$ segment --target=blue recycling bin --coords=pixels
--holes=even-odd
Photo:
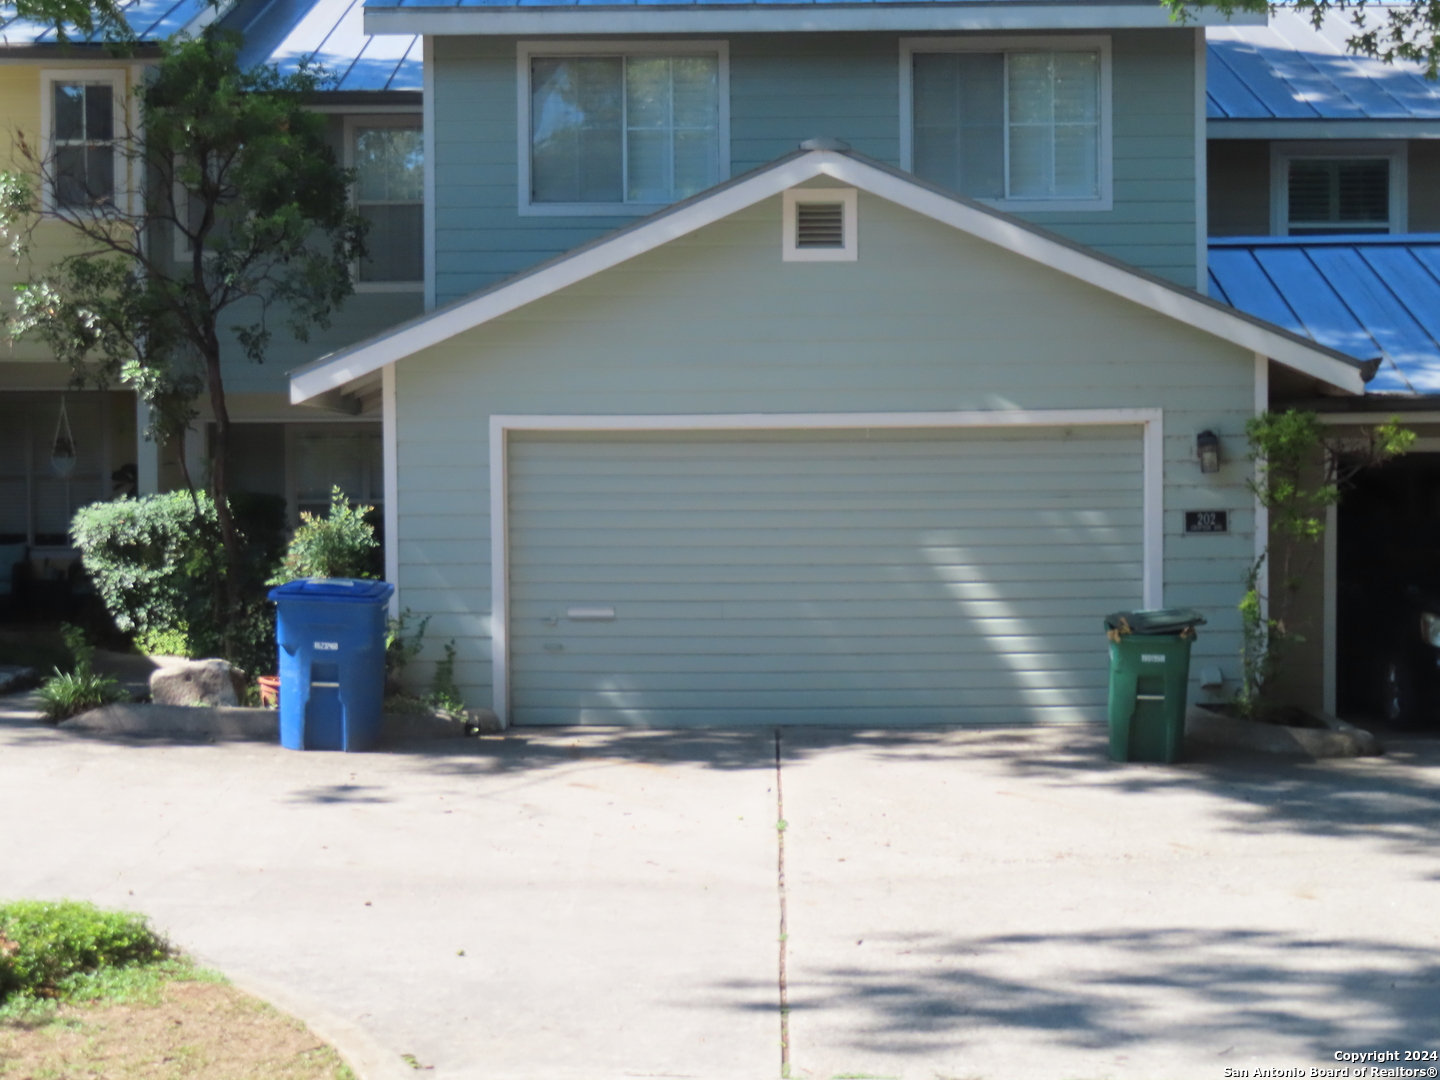
[[[388,601],[394,590],[393,584],[379,581],[338,578],[306,578],[273,588],[267,596],[277,603],[277,634],[280,683],[279,698],[281,743],[286,749],[364,751],[374,748],[380,735],[385,677],[385,626]]]

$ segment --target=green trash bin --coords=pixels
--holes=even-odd
[[[1196,635],[1194,628],[1206,620],[1191,608],[1148,611],[1121,612],[1106,616],[1105,623],[1110,641],[1109,714],[1110,758],[1115,761],[1174,762],[1179,758],[1183,739],[1191,645]]]

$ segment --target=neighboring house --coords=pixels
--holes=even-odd
[[[294,371],[291,398],[299,403],[382,388],[389,570],[401,606],[431,617],[431,638],[457,642],[457,679],[470,701],[517,723],[721,724],[807,722],[875,726],[1102,719],[1108,663],[1101,616],[1119,608],[1189,604],[1209,618],[1195,650],[1196,696],[1234,690],[1240,641],[1236,602],[1258,546],[1243,425],[1273,397],[1358,396],[1374,366],[1196,293],[1206,274],[1204,29],[1176,26],[1157,4],[941,3],[502,5],[370,0],[368,31],[426,35],[426,316]],[[1204,470],[1198,448],[1219,437],[1217,471]]]
[[[323,410],[288,405],[286,369],[411,317],[423,309],[422,233],[423,161],[420,132],[421,65],[417,38],[367,38],[358,6],[335,0],[290,4],[243,1],[223,14],[224,22],[245,33],[244,63],[275,63],[285,71],[308,59],[335,76],[314,107],[328,114],[336,151],[359,172],[354,197],[371,224],[369,260],[356,268],[356,294],[327,329],[317,329],[305,344],[278,333],[264,365],[250,364],[234,347],[225,370],[232,419],[232,490],[284,496],[292,525],[301,510],[324,508],[335,483],[357,500],[381,504],[378,398],[367,419],[364,399],[331,400]],[[75,559],[68,541],[69,518],[80,505],[126,492],[146,493],[178,487],[183,481],[172,451],[137,437],[137,401],[128,390],[78,391],[67,388],[69,372],[38,344],[9,345],[0,361],[0,562],[0,574],[9,580],[11,560],[26,559],[42,574],[59,574]],[[0,102],[6,129],[56,153],[71,190],[45,193],[47,200],[125,194],[131,186],[117,142],[126,129],[123,115],[159,40],[199,29],[216,14],[205,0],[138,1],[126,11],[141,44],[133,56],[120,60],[95,43],[57,44],[50,30],[17,20],[0,27]],[[27,263],[0,271],[4,291],[62,255],[74,240],[64,225],[45,221]],[[202,481],[206,429],[203,417],[188,444],[193,476]],[[73,431],[75,461],[52,461],[56,438]]]
[[[1410,588],[1432,595],[1440,581],[1428,567],[1440,565],[1440,412],[1440,284],[1440,84],[1425,79],[1418,64],[1388,64],[1347,54],[1345,40],[1354,32],[1346,19],[1333,13],[1318,32],[1306,16],[1280,10],[1266,26],[1210,27],[1208,57],[1210,292],[1215,298],[1362,360],[1379,359],[1378,370],[1363,398],[1305,400],[1341,432],[1352,415],[1371,422],[1399,414],[1422,437],[1415,453],[1393,467],[1359,478],[1356,490],[1330,516],[1320,571],[1305,596],[1310,633],[1293,672],[1292,694],[1308,704],[1362,718],[1390,712],[1410,690],[1403,668],[1420,634]],[[1384,10],[1371,10],[1372,26]]]
[[[74,559],[67,540],[71,514],[80,506],[134,486],[137,461],[135,402],[131,393],[67,390],[69,371],[34,343],[6,345],[0,355],[0,573],[8,585],[14,562],[33,559],[38,574],[61,575]],[[18,19],[0,26],[0,106],[7,145],[7,169],[20,165],[11,140],[22,132],[35,148],[55,154],[59,190],[43,192],[46,203],[84,201],[95,195],[123,198],[131,185],[117,147],[126,127],[124,112],[131,89],[138,84],[156,41],[185,28],[198,28],[210,16],[204,0],[174,0],[168,3],[141,3],[130,8],[131,24],[140,42],[135,56],[119,59],[92,43],[57,44],[53,31]],[[12,286],[73,248],[73,236],[60,223],[41,221],[28,259],[19,267],[7,255],[0,263],[0,289],[9,294]],[[55,453],[68,442],[74,454]]]

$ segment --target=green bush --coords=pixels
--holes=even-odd
[[[43,712],[50,721],[58,722],[93,708],[124,699],[127,695],[115,678],[94,673],[92,667],[94,649],[80,628],[62,623],[61,632],[71,657],[70,671],[66,672],[57,667],[52,676],[46,679],[37,692]]]
[[[214,504],[206,493],[177,492],[96,503],[76,511],[70,530],[89,574],[119,629],[133,633],[138,646],[145,652],[169,651],[188,656],[212,655],[219,642],[218,593],[221,570],[221,552]]]
[[[0,1004],[12,996],[40,998],[61,996],[69,979],[106,968],[153,963],[166,959],[171,951],[167,943],[148,924],[144,917],[131,913],[102,910],[89,903],[72,901],[19,901],[0,904]]]
[[[332,489],[330,511],[325,518],[302,512],[300,525],[291,541],[281,567],[271,584],[281,584],[302,578],[375,578],[374,557],[379,548],[373,525],[365,519],[374,509],[366,506],[351,506],[344,492],[337,486]]]
[[[244,514],[237,513],[237,521],[258,538],[245,541],[249,565],[240,591],[246,599],[239,614],[225,613],[223,591],[224,561],[214,505],[208,493],[177,492],[93,504],[76,512],[70,531],[96,588],[120,630],[130,632],[141,652],[195,657],[224,656],[251,674],[275,670],[274,614],[265,597],[264,581],[274,567],[277,547],[276,501],[283,521],[283,500],[243,499]]]

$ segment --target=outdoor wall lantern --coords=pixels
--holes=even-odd
[[[1196,450],[1202,473],[1207,474],[1219,473],[1220,467],[1220,439],[1212,430],[1206,430],[1199,433],[1196,438]]]

